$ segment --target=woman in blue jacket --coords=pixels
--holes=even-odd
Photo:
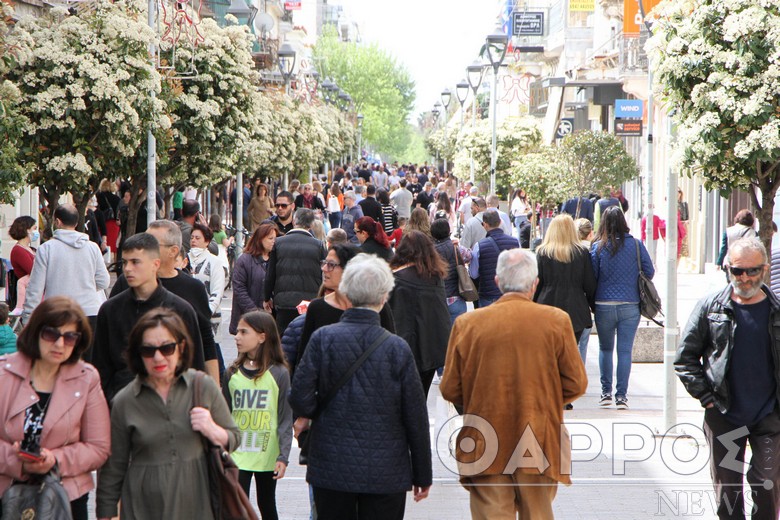
[[[644,274],[649,278],[653,277],[654,269],[650,256],[642,243],[629,234],[629,229],[620,207],[609,207],[602,216],[596,239],[591,248],[591,258],[597,282],[595,297],[595,320],[599,341],[599,363],[602,391],[600,406],[609,406],[612,402],[613,378],[613,353],[617,337],[617,381],[615,387],[615,404],[618,409],[628,409],[627,396],[628,383],[631,369],[633,342],[640,318],[638,282],[639,276],[639,256]]]

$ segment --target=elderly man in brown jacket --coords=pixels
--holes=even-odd
[[[533,303],[532,298],[537,282],[537,264],[533,255],[519,248],[500,253],[495,280],[504,295],[491,306],[462,315],[456,320],[450,337],[444,375],[440,387],[442,397],[463,408],[465,426],[458,435],[456,455],[462,484],[469,490],[472,519],[515,519],[519,511],[522,519],[553,519],[552,504],[559,483],[570,484],[571,448],[568,434],[563,426],[563,407],[586,392],[587,378],[568,315],[557,308]]]

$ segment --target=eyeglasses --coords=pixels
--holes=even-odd
[[[278,203],[276,203],[275,206],[276,208],[280,208],[282,209],[286,208],[290,206],[290,204]]]
[[[156,346],[142,345],[139,349],[140,355],[145,358],[153,358],[158,350],[159,350],[162,355],[167,357],[172,355],[176,352],[177,342],[171,342],[162,345]]]
[[[40,333],[40,338],[48,342],[55,343],[62,337],[64,345],[67,347],[74,347],[82,337],[82,333],[78,332],[70,332],[62,333],[55,327],[43,326]]]
[[[337,267],[341,267],[343,266],[339,263],[333,262],[332,261],[322,260],[320,263],[322,269],[328,272],[332,271]]]
[[[747,268],[744,268],[729,266],[729,270],[732,275],[736,277],[743,275],[741,274],[746,274],[749,276],[755,276],[761,273],[764,269],[764,265],[760,266]]]

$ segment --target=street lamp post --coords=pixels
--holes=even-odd
[[[471,125],[472,129],[475,128],[476,115],[477,93],[482,82],[484,71],[483,65],[479,60],[475,60],[472,64],[467,67],[467,76],[469,85],[471,88],[473,93],[472,108],[472,118]],[[470,181],[473,185],[475,178],[473,154],[471,154],[470,169]]]
[[[289,97],[290,91],[290,80],[292,76],[296,60],[296,52],[289,43],[285,42],[279,49],[277,53],[278,66],[281,74],[283,76],[285,83],[285,92]]]
[[[450,104],[452,96],[451,91],[446,87],[441,93],[441,101],[443,106],[444,120],[443,124],[444,126],[444,142],[446,147],[447,141],[447,130],[448,112],[448,108]],[[443,156],[443,173],[447,173],[447,159],[446,148],[444,149]]]
[[[460,81],[456,85],[456,96],[461,107],[460,114],[460,127],[462,131],[464,123],[464,105],[468,95],[468,91],[470,87],[465,78]]]
[[[490,194],[495,194],[496,186],[496,119],[497,97],[497,78],[499,69],[505,56],[508,43],[508,36],[498,28],[486,37],[486,50],[491,65],[493,69],[493,80],[491,101],[492,109],[492,133],[491,156],[490,189]]]
[[[358,114],[357,117],[358,139],[358,147],[355,164],[362,158],[362,130],[364,117],[362,114]]]
[[[441,113],[441,103],[438,101],[434,103],[434,107],[432,111],[434,118],[434,128],[438,128],[438,119]],[[436,156],[436,168],[438,171],[439,151],[437,147]]]

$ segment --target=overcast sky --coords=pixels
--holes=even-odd
[[[416,108],[411,121],[416,121],[416,114],[431,109],[445,87],[453,92],[453,102],[457,102],[454,93],[456,83],[466,75],[465,69],[475,58],[486,37],[494,29],[499,11],[498,1],[488,0],[332,0],[333,4],[342,4],[345,8],[345,14],[359,23],[363,41],[374,42],[394,56],[407,68],[416,84]]]

